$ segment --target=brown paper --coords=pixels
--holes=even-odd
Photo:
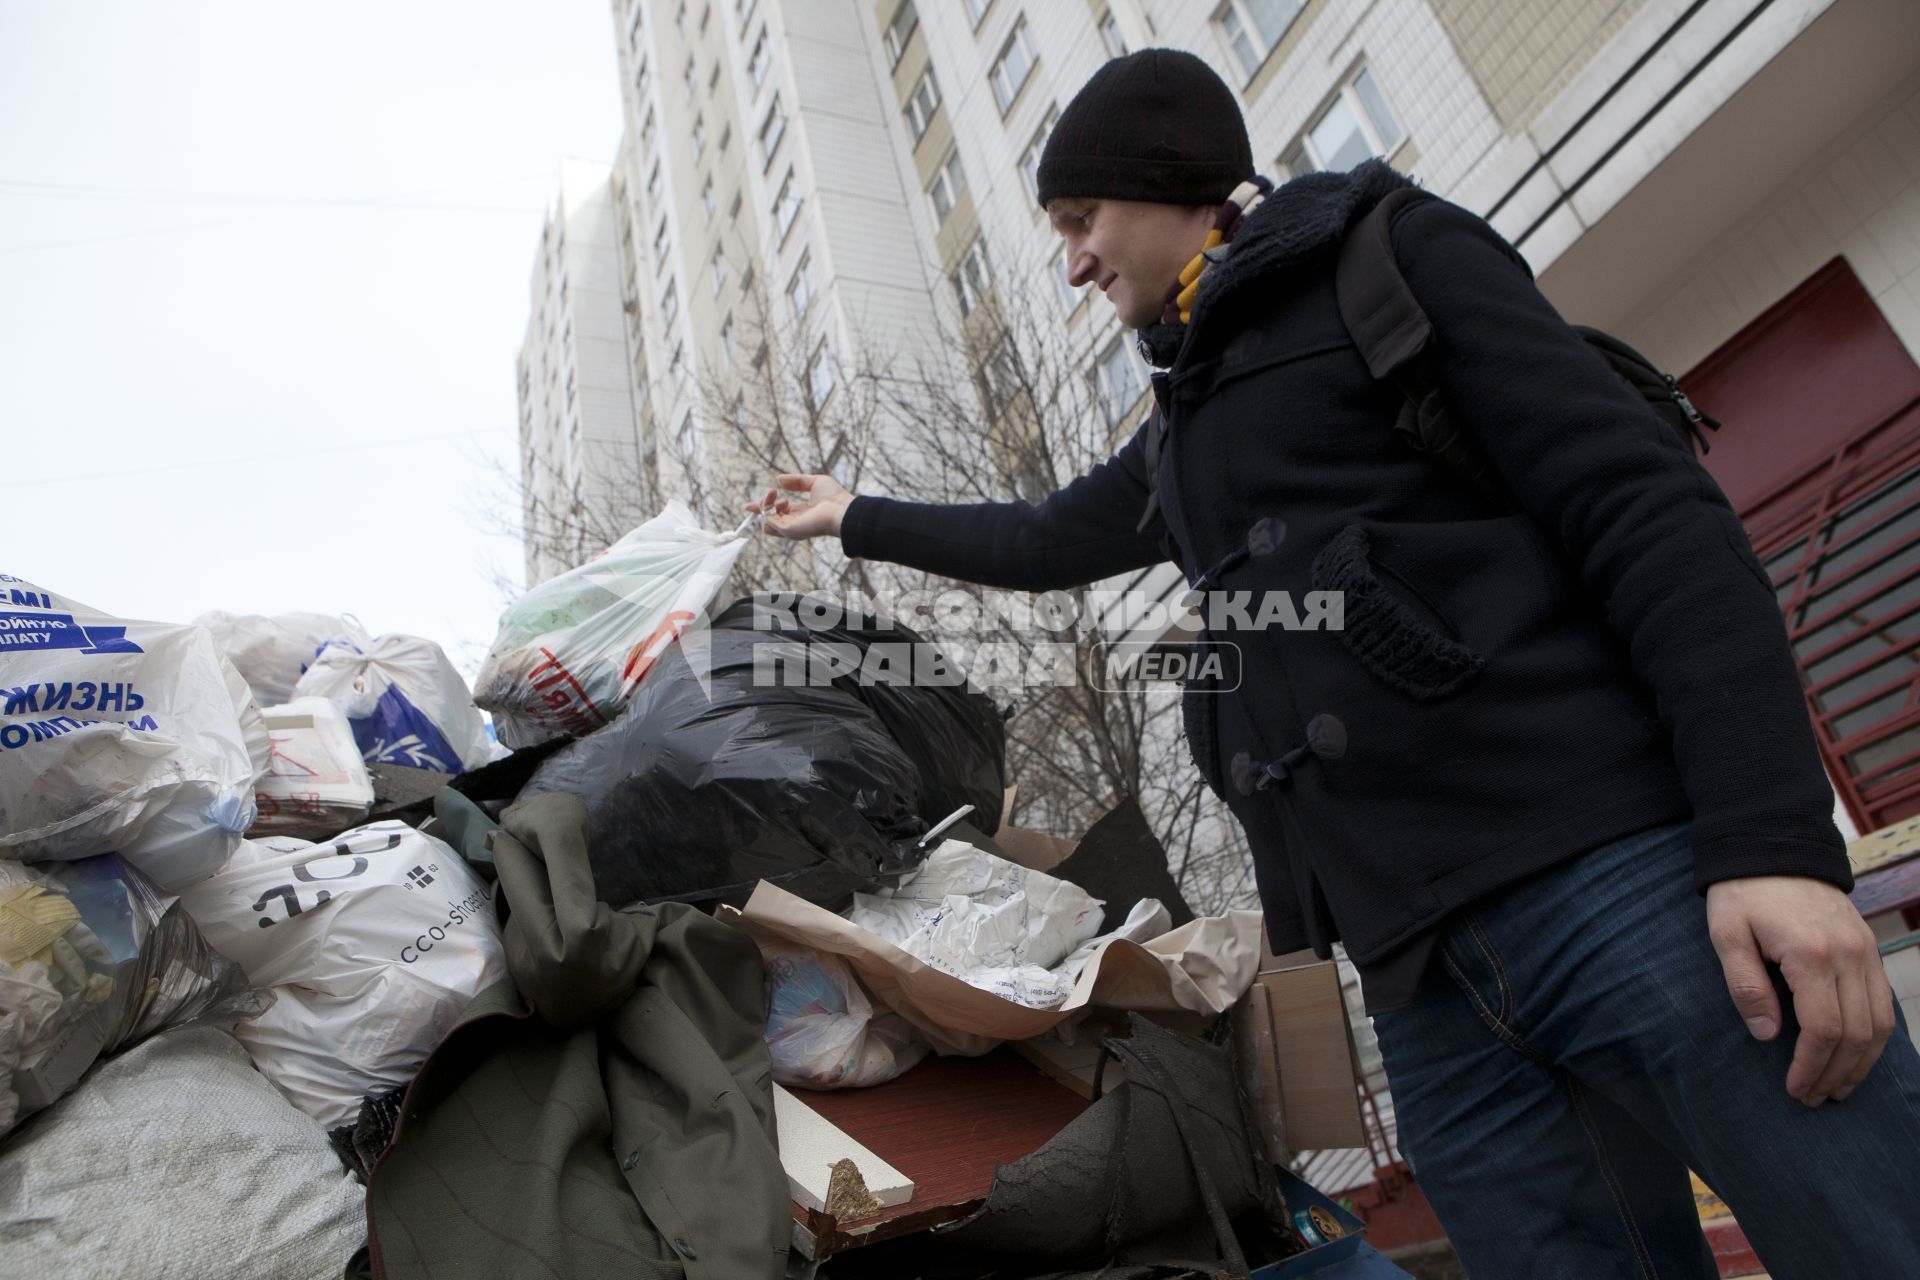
[[[1057,1009],[1039,1010],[1019,1005],[933,968],[876,935],[827,910],[762,881],[742,909],[722,907],[718,917],[762,941],[784,940],[845,958],[877,1001],[919,1027],[942,1053],[982,1055],[1004,1041],[1025,1039],[1048,1032],[1085,1006],[1115,1008],[1197,1019],[1214,1016],[1234,1004],[1252,983],[1261,954],[1261,917],[1257,911],[1239,911],[1196,919],[1144,944],[1115,939],[1101,945],[1082,971],[1069,1000]]]

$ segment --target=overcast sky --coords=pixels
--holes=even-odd
[[[502,572],[518,582],[521,562],[503,468],[514,466],[516,354],[527,318],[529,268],[563,155],[610,163],[621,126],[612,14],[607,0],[350,0],[322,5],[223,0],[75,4],[68,0],[0,0],[0,501],[11,517],[0,540],[0,569],[119,616],[183,621],[205,610],[352,612],[373,632],[404,631],[438,640],[471,677],[493,634]]]

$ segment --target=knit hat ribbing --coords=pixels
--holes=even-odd
[[[1057,197],[1104,198],[1187,205],[1220,203],[1254,173],[1251,149],[1236,96],[1220,77],[1198,57],[1180,50],[1155,48],[1108,61],[1067,104],[1045,145],[1036,176],[1041,206]]]

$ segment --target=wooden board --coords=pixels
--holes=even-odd
[[[913,1199],[843,1229],[832,1217],[794,1205],[794,1218],[814,1259],[961,1218],[985,1198],[998,1166],[1038,1151],[1086,1107],[1086,1101],[1007,1050],[977,1058],[931,1058],[894,1081],[870,1088],[833,1091],[795,1091],[793,1095],[913,1182]]]
[[[836,1161],[849,1158],[857,1168],[868,1192],[885,1207],[907,1203],[913,1195],[914,1183],[781,1086],[773,1085],[776,1123],[782,1164],[788,1176],[792,1200],[810,1210],[825,1210],[831,1178],[831,1168]]]

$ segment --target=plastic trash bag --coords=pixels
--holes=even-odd
[[[762,945],[768,1004],[766,1039],[772,1058],[773,1080],[792,1087],[826,1089],[877,1085],[902,1074],[931,1052],[931,1043],[905,1019],[883,1010],[878,1014],[844,959],[792,944],[775,942]]]
[[[180,900],[212,945],[241,965],[255,984],[275,991],[275,1006],[233,1028],[257,1066],[300,1108],[329,1128],[353,1121],[366,1095],[405,1085],[476,994],[507,976],[503,945],[487,890],[461,857],[442,841],[395,821],[368,824],[322,845],[284,838],[248,842],[221,874],[188,891]]]
[[[325,837],[365,820],[375,800],[375,789],[343,709],[326,698],[308,697],[263,709],[271,746],[268,770],[256,788],[256,821],[250,833],[256,837],[271,835]]]
[[[612,906],[670,898],[742,902],[762,878],[810,901],[838,909],[857,891],[894,881],[925,858],[919,839],[960,806],[972,803],[978,823],[996,823],[1005,786],[1002,719],[985,696],[958,683],[938,688],[872,684],[849,672],[828,678],[812,658],[828,650],[837,665],[878,643],[926,645],[914,632],[869,618],[810,628],[793,624],[792,599],[750,596],[667,650],[615,723],[556,751],[536,769],[521,795],[558,791],[581,795],[589,808],[589,850],[597,889]],[[810,668],[822,671],[819,683],[801,683]],[[888,730],[903,725],[908,742]],[[788,674],[770,683],[776,665]]]
[[[344,709],[365,762],[457,773],[490,760],[492,748],[481,712],[475,707],[466,684],[438,644],[424,638],[396,633],[380,636],[362,653],[343,646],[328,646],[295,684],[295,697],[324,696]]]
[[[0,857],[33,861],[78,859],[118,851],[165,891],[175,891],[219,869],[252,823],[254,782],[266,769],[269,743],[262,718],[245,682],[201,627],[118,619],[13,577],[0,575]]]
[[[674,500],[658,515],[627,534],[598,557],[529,590],[504,610],[496,637],[475,686],[475,702],[493,712],[500,740],[514,749],[591,732],[614,719],[658,657],[677,636],[704,617],[746,543],[740,530],[715,535],[701,528],[686,505]]]
[[[191,918],[177,904],[164,908],[153,884],[122,858],[111,854],[36,867],[0,860],[0,1133],[68,1092],[97,1059],[118,1052],[165,1028],[263,1013],[274,997],[252,989],[242,968],[209,947]]]
[[[302,611],[275,615],[237,614],[216,610],[201,614],[192,621],[211,631],[217,644],[251,687],[262,708],[283,704],[291,699],[294,686],[322,650],[333,644],[355,651],[363,651],[372,645],[372,638],[355,619]]]

